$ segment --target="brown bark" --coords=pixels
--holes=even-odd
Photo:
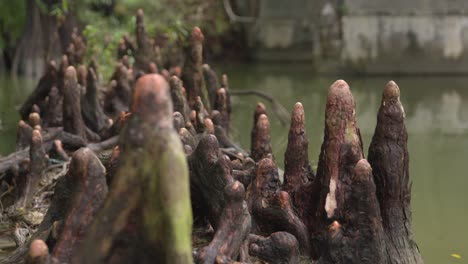
[[[250,230],[250,215],[244,200],[245,190],[243,185],[239,182],[234,180],[232,173],[232,169],[230,160],[220,152],[218,142],[215,136],[210,134],[205,134],[189,159],[191,175],[192,202],[195,215],[200,214],[196,210],[198,209],[202,210],[201,215],[206,216],[216,232],[214,237],[210,244],[199,252],[196,257],[197,263],[213,263],[218,256],[225,256],[231,259],[236,259],[240,253],[240,249]]]
[[[175,131],[179,131],[181,128],[185,128],[185,120],[183,116],[180,112],[175,111],[173,114],[173,123]]]
[[[169,82],[171,90],[171,96],[174,107],[174,111],[180,112],[183,116],[185,120],[189,120],[190,111],[191,111],[186,98],[182,82],[178,77],[174,76],[172,76]]]
[[[205,80],[207,91],[208,92],[210,105],[215,107],[216,95],[216,94],[218,90],[221,86],[220,86],[216,72],[207,64],[203,64],[202,68],[203,70],[203,75]],[[213,107],[213,110],[217,108]]]
[[[270,142],[270,124],[268,118],[265,114],[261,114],[258,118],[257,122],[251,133],[253,136],[251,142],[252,142],[251,149],[251,157],[257,162],[264,158],[265,158],[272,154],[272,150]]]
[[[399,88],[395,82],[391,81],[385,87],[382,98],[382,102],[378,113],[377,124],[373,138],[369,148],[369,162],[372,166],[375,182],[377,189],[377,196],[380,206],[383,227],[386,234],[385,239],[387,250],[388,263],[423,263],[419,250],[412,236],[411,219],[411,208],[410,204],[411,196],[411,188],[409,176],[409,156],[407,146],[408,135],[405,125],[405,113],[402,105],[400,101],[400,92]]]
[[[285,231],[294,235],[299,243],[300,250],[304,255],[309,255],[310,245],[307,228],[299,218],[295,212],[292,205],[291,199],[288,193],[280,190],[280,182],[276,164],[271,159],[265,158],[258,162],[256,176],[249,188],[248,197],[248,205],[253,218],[253,233],[267,236],[275,232],[281,231]]]
[[[64,131],[78,136],[86,140],[86,128],[82,117],[80,100],[81,96],[80,91],[77,80],[76,72],[75,67],[71,66],[67,68],[64,81],[63,94],[64,94],[63,109],[63,123]]]
[[[43,112],[43,117],[44,127],[62,126],[60,125],[62,125],[63,105],[63,98],[60,94],[58,89],[57,86],[53,86],[50,91],[48,95],[47,105]]]
[[[85,96],[82,99],[82,113],[84,121],[87,127],[89,127],[93,132],[98,133],[104,129],[108,123],[108,119],[103,110],[99,102],[99,90],[97,86],[97,79],[96,74],[92,68],[89,68],[87,75],[86,90]]]
[[[299,249],[299,245],[297,239],[292,235],[286,232],[276,232],[267,237],[250,234],[249,237],[249,252],[251,255],[269,263],[276,264],[286,264],[299,263],[299,258],[300,254]]]
[[[144,13],[142,9],[138,9],[136,16],[136,35],[137,47],[135,54],[135,62],[134,69],[136,76],[141,76],[142,74],[150,72],[150,63],[157,63],[158,59],[157,60],[157,55],[154,43],[148,36],[145,28],[144,21]]]
[[[50,89],[57,83],[57,78],[58,72],[55,61],[49,62],[46,72],[39,81],[38,84],[32,93],[26,100],[21,107],[19,111],[22,119],[26,121],[31,111],[31,107],[35,104],[41,105],[42,103],[49,93]]]
[[[29,146],[30,146],[31,141],[31,137],[33,129],[32,127],[22,120],[20,120],[18,124],[17,132],[16,145],[16,151],[19,151]]]
[[[35,129],[32,133],[31,142],[31,147],[29,151],[30,159],[29,175],[27,176],[24,188],[21,192],[20,196],[16,202],[15,207],[19,209],[29,207],[33,197],[35,195],[42,173],[42,171],[46,168],[48,160],[46,156],[46,152],[44,148],[41,134],[39,130]]]
[[[100,208],[107,194],[107,187],[105,175],[105,169],[97,157],[91,149],[83,148],[74,153],[71,163],[69,171],[65,176],[67,181],[71,182],[73,186],[73,192],[70,198],[69,208],[63,223],[60,234],[53,249],[52,255],[54,259],[60,263],[69,263],[73,254],[75,254],[85,236],[86,231],[97,212]]]
[[[229,134],[230,126],[230,115],[228,107],[231,103],[227,101],[231,99],[227,96],[227,92],[225,88],[220,88],[220,89],[216,91],[215,103],[214,104],[214,109],[218,110],[220,114],[220,126],[223,127],[227,134]]]
[[[343,206],[343,214],[342,225],[336,221],[329,226],[327,237],[327,250],[322,252],[322,256],[317,263],[321,264],[330,263],[336,264],[345,263],[362,263],[366,264],[381,263],[386,263],[384,235],[381,223],[381,219],[379,205],[375,194],[376,190],[372,174],[372,169],[366,160],[362,159],[356,164],[351,180],[349,192],[346,195]]]
[[[72,263],[127,263],[131,262],[146,263],[190,263],[192,259],[191,255],[190,240],[192,218],[190,209],[187,165],[180,141],[172,126],[172,105],[169,93],[169,86],[162,76],[153,74],[144,76],[138,79],[133,97],[131,116],[121,138],[121,164],[112,182],[112,187],[102,208],[91,225],[80,252],[76,254]],[[136,168],[134,164],[142,164]]]
[[[288,139],[288,143],[284,158],[285,162],[284,179],[283,190],[289,193],[297,209],[300,216],[304,215],[301,209],[305,208],[303,197],[308,194],[300,194],[296,195],[297,192],[303,192],[307,190],[302,187],[312,182],[314,178],[313,170],[309,164],[308,153],[308,140],[305,128],[305,113],[302,104],[298,102],[294,107],[291,116],[291,121]]]
[[[208,92],[206,88],[204,79],[203,74],[203,55],[202,57],[203,48],[202,43],[204,39],[203,33],[201,31],[199,27],[194,27],[191,34],[188,47],[186,47],[186,59],[183,70],[182,75],[182,79],[187,92],[187,95],[189,106],[193,108],[195,106],[197,95],[201,98],[203,103],[208,111],[210,112],[211,106],[209,101],[209,97]]]

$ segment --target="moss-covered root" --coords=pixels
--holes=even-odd
[[[261,114],[258,118],[258,120],[251,134],[254,136],[251,140],[252,143],[251,148],[251,157],[257,162],[264,158],[269,157],[272,153],[272,149],[270,141],[270,124],[268,118],[265,114]]]
[[[253,226],[252,231],[257,234],[270,234],[279,231],[286,231],[294,235],[298,241],[298,245],[301,252],[305,255],[309,255],[310,245],[307,228],[297,215],[292,205],[291,199],[287,192],[280,191],[280,183],[276,164],[270,158],[264,158],[258,162],[255,180],[249,186],[248,205],[253,218]]]
[[[173,127],[172,115],[173,111],[169,91],[169,85],[163,77],[155,74],[141,76],[136,83],[132,104],[132,114],[121,137],[121,164],[113,180],[107,199],[88,232],[80,252],[76,256],[73,263],[192,263],[191,238],[192,215],[190,205],[190,197],[188,171],[185,155],[179,138]]]
[[[202,31],[198,27],[194,27],[192,31],[188,46],[186,49],[186,59],[182,73],[182,79],[184,83],[186,89],[189,106],[193,108],[196,102],[196,97],[200,96],[205,107],[210,113],[211,107],[209,99],[208,91],[206,87],[204,78],[203,73],[203,58],[202,54],[203,50],[203,46],[202,45],[204,38]]]
[[[269,263],[276,264],[282,264],[299,263],[299,255],[300,255],[298,242],[296,238],[291,234],[286,232],[276,232],[267,237],[258,236],[253,234],[249,235],[249,244],[250,242],[249,251],[250,255],[251,255]]]
[[[385,256],[386,250],[379,206],[375,193],[375,186],[372,174],[372,169],[369,164],[365,159],[361,159],[354,168],[354,172],[351,178],[350,191],[346,196],[344,207],[344,215],[341,221],[342,225],[336,221],[331,224],[328,229],[327,240],[328,247],[323,253],[319,261],[320,264],[329,264],[362,263],[366,264],[381,263],[383,264],[388,263]]]
[[[407,146],[407,131],[405,125],[405,113],[402,105],[400,101],[400,92],[399,88],[395,82],[391,81],[385,87],[382,98],[382,102],[378,113],[377,124],[373,138],[369,148],[369,162],[372,166],[377,192],[377,196],[380,203],[381,212],[386,239],[388,253],[389,263],[423,263],[422,259],[417,246],[412,237],[411,218],[411,210],[410,205],[411,193],[408,163],[409,158]]]
[[[303,186],[313,181],[314,177],[314,174],[310,165],[309,166],[308,151],[308,140],[305,128],[305,118],[304,109],[301,103],[297,102],[294,107],[291,116],[291,121],[288,139],[288,143],[284,158],[285,162],[284,181],[283,190],[289,193],[292,198],[294,204],[298,210],[299,215],[303,216],[302,209],[304,209],[304,205],[307,201],[302,201],[302,195],[296,195],[297,192],[304,191]]]
[[[73,189],[68,210],[52,253],[53,258],[60,263],[69,263],[73,254],[77,253],[76,251],[79,247],[85,235],[86,230],[91,223],[102,204],[106,196],[108,191],[105,174],[105,169],[98,158],[93,151],[87,148],[81,148],[73,154],[69,172],[63,177],[73,185]]]
[[[35,129],[32,131],[31,142],[31,146],[29,150],[30,160],[29,173],[26,179],[24,186],[18,187],[21,189],[19,198],[16,203],[16,208],[25,208],[29,206],[35,193],[36,193],[40,178],[42,173],[47,166],[48,160],[43,144],[41,133],[40,129]]]

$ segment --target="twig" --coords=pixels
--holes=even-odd
[[[290,116],[288,111],[272,96],[264,92],[256,90],[230,90],[230,94],[239,96],[246,95],[252,95],[260,97],[270,102],[272,106],[272,109],[275,114],[283,126],[285,126],[289,124],[289,122]]]

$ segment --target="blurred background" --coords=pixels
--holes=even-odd
[[[86,38],[86,59],[96,58],[100,66],[101,82],[105,86],[115,66],[119,41],[126,33],[134,37],[136,9],[143,8],[147,30],[166,56],[165,65],[179,64],[182,59],[179,49],[193,26],[200,26],[205,36],[204,58],[219,74],[227,72],[232,90],[255,89],[271,94],[289,111],[297,100],[302,102],[305,108],[311,163],[316,166],[322,138],[325,103],[328,87],[337,79],[345,79],[350,85],[357,104],[358,125],[363,135],[364,146],[367,150],[374,131],[382,90],[388,80],[395,80],[401,88],[401,99],[405,107],[409,134],[410,174],[412,182],[413,233],[427,264],[468,263],[468,204],[468,177],[465,163],[468,158],[468,0],[395,0],[391,1],[381,0],[186,0],[0,0],[0,156],[14,151],[18,119],[17,107],[34,88],[44,69],[46,61],[58,58],[67,51],[74,31]],[[244,148],[249,149],[253,110],[259,97],[233,97],[233,136]],[[271,114],[273,151],[281,168],[289,129]]]

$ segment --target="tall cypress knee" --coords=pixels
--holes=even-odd
[[[380,205],[384,230],[386,234],[386,241],[389,263],[396,263],[400,264],[411,263],[423,263],[418,247],[412,237],[411,222],[411,211],[410,206],[411,194],[409,174],[408,166],[409,160],[407,145],[408,134],[405,126],[405,113],[402,105],[400,101],[400,92],[399,88],[395,82],[391,81],[384,88],[381,105],[379,110],[375,132],[369,148],[369,155],[368,159],[373,169],[374,177],[377,190],[377,195]]]

